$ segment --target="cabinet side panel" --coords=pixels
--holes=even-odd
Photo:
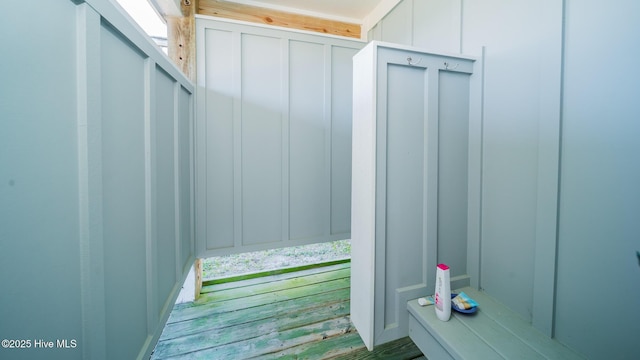
[[[368,46],[354,56],[353,107],[352,171],[351,216],[351,241],[352,245],[351,280],[351,319],[358,332],[369,350],[373,350],[373,328],[374,268],[375,184],[375,120],[374,102],[375,86],[373,64],[373,46]]]

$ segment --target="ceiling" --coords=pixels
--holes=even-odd
[[[227,0],[234,2],[261,7],[264,7],[289,12],[354,23],[362,23],[365,18],[374,11],[374,9],[385,0]]]

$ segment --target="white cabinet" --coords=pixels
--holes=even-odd
[[[354,57],[353,140],[352,165],[352,259],[351,312],[352,320],[368,348],[408,335],[407,301],[433,292],[436,262],[448,262],[454,268],[466,274],[466,236],[469,98],[469,82],[474,63],[473,58],[428,53],[415,49],[372,41]],[[439,207],[439,197],[444,199]]]

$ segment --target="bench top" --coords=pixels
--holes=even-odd
[[[410,313],[440,344],[440,345],[456,359],[583,359],[582,357],[557,341],[548,337],[533,327],[515,312],[500,304],[482,292],[470,287],[466,287],[451,292],[464,292],[479,303],[478,311],[474,314],[461,314],[452,310],[452,317],[447,323],[437,319],[433,306],[420,306],[416,299],[408,302],[408,309]]]

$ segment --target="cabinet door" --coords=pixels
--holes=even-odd
[[[375,286],[374,344],[380,344],[408,335],[408,315],[406,309],[406,301],[427,294],[427,268],[428,264],[427,253],[427,232],[436,227],[437,193],[437,103],[429,102],[429,94],[437,94],[437,68],[433,77],[429,60],[426,56],[401,50],[380,49],[378,55],[378,70],[376,155],[377,163],[376,175]]]

